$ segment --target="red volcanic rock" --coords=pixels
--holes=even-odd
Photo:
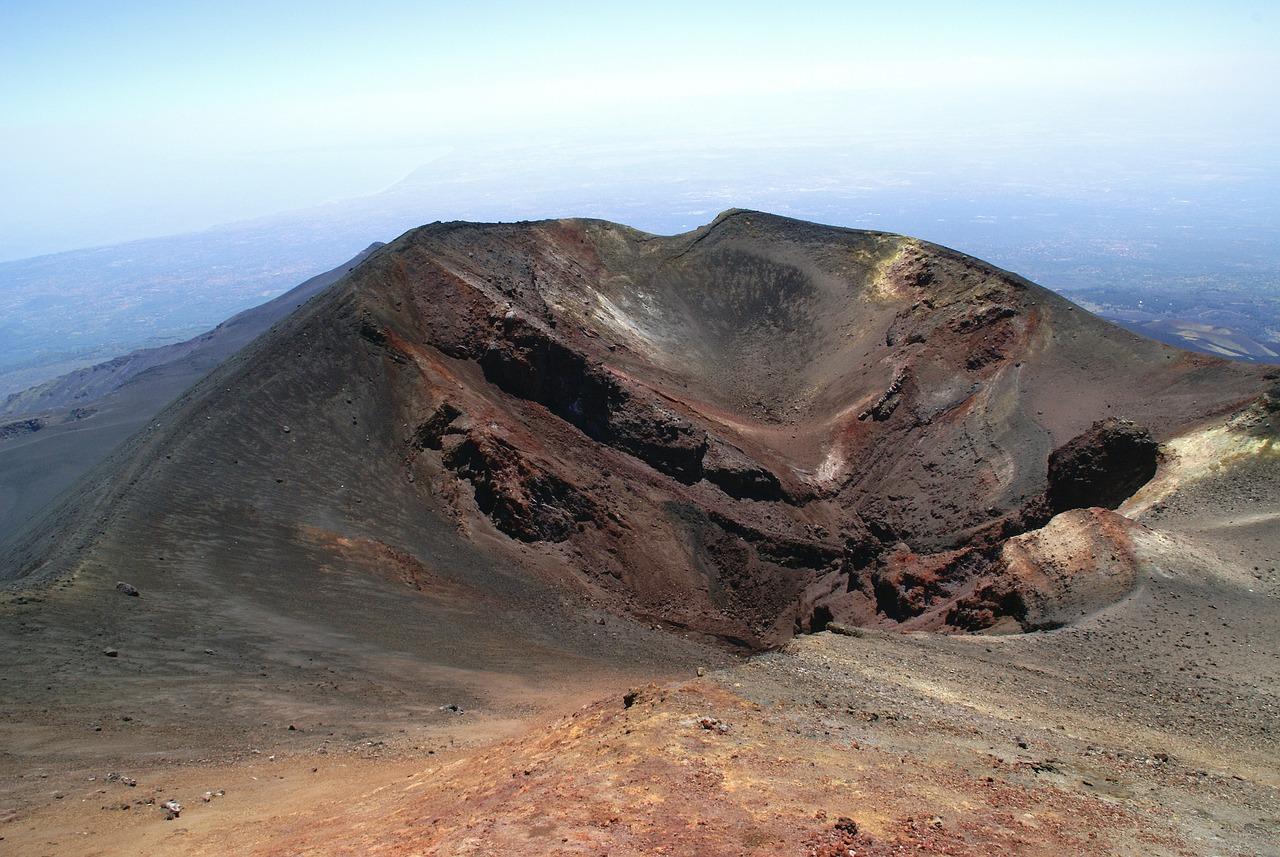
[[[520,454],[511,444],[487,432],[472,430],[464,434],[448,434],[442,445],[442,464],[473,485],[476,506],[489,516],[500,530],[523,541],[563,541],[572,533],[577,522],[593,520],[594,506],[574,486]]]
[[[897,623],[923,616],[930,608],[937,608],[952,601],[957,589],[989,565],[984,556],[975,550],[967,549],[924,555],[917,554],[902,545],[884,558],[879,566],[870,576],[878,612]]]
[[[695,482],[701,475],[702,458],[706,450],[706,436],[684,418],[655,401],[653,397],[624,385],[601,365],[595,365],[538,325],[508,310],[502,317],[479,359],[487,380],[513,395],[542,404],[558,416],[582,430],[588,437],[632,454],[659,471],[685,482]]]
[[[1138,577],[1138,564],[1130,535],[1143,526],[1106,509],[1094,508],[1064,512],[1043,528],[1009,539],[976,585],[972,594],[958,600],[947,619],[949,625],[968,630],[1002,627],[1008,630],[1034,630],[1060,627],[1112,603],[1130,592]]]

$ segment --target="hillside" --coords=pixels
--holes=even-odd
[[[153,415],[209,372],[310,299],[343,277],[380,245],[376,243],[345,264],[311,278],[278,297],[236,315],[205,333],[183,342],[135,351],[105,362],[71,372],[24,391],[11,394],[0,403],[0,544],[11,538],[22,525],[36,516],[55,496],[69,488],[120,443],[144,427]]]

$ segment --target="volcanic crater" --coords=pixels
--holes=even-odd
[[[998,555],[1001,541],[1047,523],[1053,514],[1093,506],[1113,508],[1155,473],[1158,437],[1244,402],[1258,390],[1258,373],[1172,351],[1102,323],[1036,285],[957,253],[900,236],[823,228],[749,211],[730,211],[693,234],[663,239],[604,222],[576,221],[484,227],[446,223],[418,230],[369,266],[358,291],[362,332],[397,382],[395,407],[413,433],[406,470],[429,484],[451,476],[470,484],[448,509],[459,520],[478,509],[501,531],[527,544],[554,544],[577,584],[631,613],[759,648],[833,621],[973,630],[1012,620],[1028,628],[1024,594],[1013,590],[975,606],[993,578],[1007,578]]]
[[[426,531],[452,529],[463,546],[621,613],[757,649],[832,623],[939,629],[1027,628],[1033,578],[1008,572],[1002,545],[1069,509],[1116,506],[1154,474],[1160,439],[1245,403],[1261,389],[1260,370],[1171,349],[1115,328],[1022,278],[950,250],[901,236],[818,226],[756,212],[732,210],[692,233],[664,238],[596,220],[484,225],[446,222],[423,227],[376,251],[352,273],[187,394],[106,466],[138,471],[126,484],[103,478],[95,499],[54,514],[60,527],[39,529],[9,550],[10,576],[48,576],[67,564],[50,541],[70,517],[93,529],[86,512],[141,515],[163,527],[223,527],[216,509],[236,509],[266,532],[318,528],[412,554]],[[149,528],[117,527],[109,534],[127,542]]]

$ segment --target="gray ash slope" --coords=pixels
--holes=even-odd
[[[238,314],[209,331],[184,342],[132,352],[109,361],[72,372],[6,398],[0,406],[0,545],[10,538],[56,496],[71,486],[114,448],[143,427],[154,414],[274,324],[343,277],[380,244],[375,244],[343,265],[309,279],[277,298]]]
[[[71,372],[23,391],[9,395],[0,406],[0,418],[51,411],[70,406],[91,403],[114,391],[140,375],[163,367],[170,372],[187,371],[186,363],[191,364],[192,382],[262,334],[273,324],[288,316],[304,302],[338,281],[383,244],[376,242],[347,262],[309,279],[271,300],[236,314],[204,333],[185,341],[159,347],[140,349],[102,363]]]

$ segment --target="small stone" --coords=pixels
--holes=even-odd
[[[139,597],[140,593],[138,589],[132,585],[123,581],[116,582],[115,589],[119,592],[130,597]]]
[[[114,658],[118,657],[119,653],[117,649],[112,648],[108,648],[103,650],[102,654],[107,657]]]
[[[629,690],[623,697],[624,708],[629,708],[633,706],[640,696],[640,692],[637,690]]]
[[[834,829],[852,836],[858,834],[859,827],[856,821],[848,817],[841,817],[838,818],[834,825]]]
[[[1016,738],[1016,744],[1018,748],[1023,749],[1029,749],[1029,743],[1026,738],[1021,737]]]
[[[697,676],[701,677],[705,675],[705,667],[698,667],[696,671]]]
[[[171,799],[161,804],[161,809],[166,811],[165,820],[173,820],[179,817],[182,810],[182,806],[177,800]]]

